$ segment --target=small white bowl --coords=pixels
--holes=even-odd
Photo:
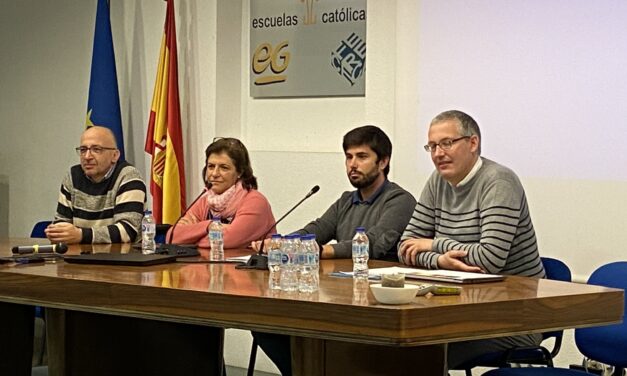
[[[412,302],[418,292],[421,288],[421,286],[412,284],[407,284],[403,287],[384,287],[380,284],[372,284],[370,287],[375,298],[379,302],[383,304],[406,304]]]

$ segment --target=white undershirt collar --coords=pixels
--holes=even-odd
[[[478,157],[478,158],[473,167],[470,171],[456,186],[456,188],[462,187],[463,186],[469,182],[476,174],[481,167],[483,162],[481,157]]]

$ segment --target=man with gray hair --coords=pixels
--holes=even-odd
[[[517,176],[510,169],[481,156],[481,133],[478,125],[472,117],[460,111],[453,110],[441,113],[432,120],[428,132],[428,142],[424,149],[429,152],[436,169],[426,183],[411,219],[402,236],[398,250],[399,260],[405,264],[431,269],[445,269],[496,274],[518,275],[543,278],[545,274],[538,250],[535,234],[524,190]],[[483,354],[507,350],[517,346],[537,345],[541,340],[541,334],[534,334],[449,344],[448,367],[454,369]]]
[[[146,187],[138,170],[127,162],[118,160],[120,155],[114,134],[110,129],[99,126],[91,126],[84,131],[81,137],[80,146],[75,149],[80,158],[80,164],[73,166],[62,182],[54,223],[48,226],[45,231],[47,237],[51,242],[80,243],[111,243],[134,242],[139,238],[146,195]]]

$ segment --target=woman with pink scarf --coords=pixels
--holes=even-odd
[[[208,239],[208,230],[213,216],[220,216],[223,226],[224,248],[246,248],[252,241],[261,239],[267,230],[275,221],[269,202],[257,189],[257,181],[253,173],[247,148],[236,138],[218,138],[206,148],[206,164],[203,170],[203,177],[205,181],[206,191],[179,221],[171,235],[173,228],[168,231],[166,239],[172,238],[171,242],[175,244],[196,244],[200,247],[210,247]],[[274,227],[267,236],[277,231]]]

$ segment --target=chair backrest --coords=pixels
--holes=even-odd
[[[554,258],[546,257],[541,257],[542,262],[548,279],[568,282],[572,282],[572,274],[570,268],[562,261]],[[563,336],[563,331],[554,331],[550,332],[546,332],[542,333],[544,339],[555,337],[556,339],[556,344],[552,352],[552,357],[556,356],[561,347],[561,339]]]
[[[167,231],[168,231],[171,226],[170,224],[158,224],[156,225],[156,229],[155,242],[158,244],[165,244],[167,239],[166,238]]]
[[[31,232],[30,237],[33,238],[46,238],[45,231],[44,233],[45,228],[49,226],[51,223],[51,221],[40,221],[35,224]]]
[[[625,313],[623,313],[623,322],[620,324],[588,328],[580,329],[575,329],[575,341],[578,348],[586,357],[614,366],[621,367],[627,367],[627,323],[625,320]],[[593,272],[587,283],[591,284],[627,290],[627,262],[614,262],[602,266]],[[624,301],[625,309],[627,309],[627,302]]]
[[[548,279],[555,280],[570,282],[572,281],[572,275],[570,270],[568,266],[563,262],[557,259],[546,257],[542,257],[541,259]]]

